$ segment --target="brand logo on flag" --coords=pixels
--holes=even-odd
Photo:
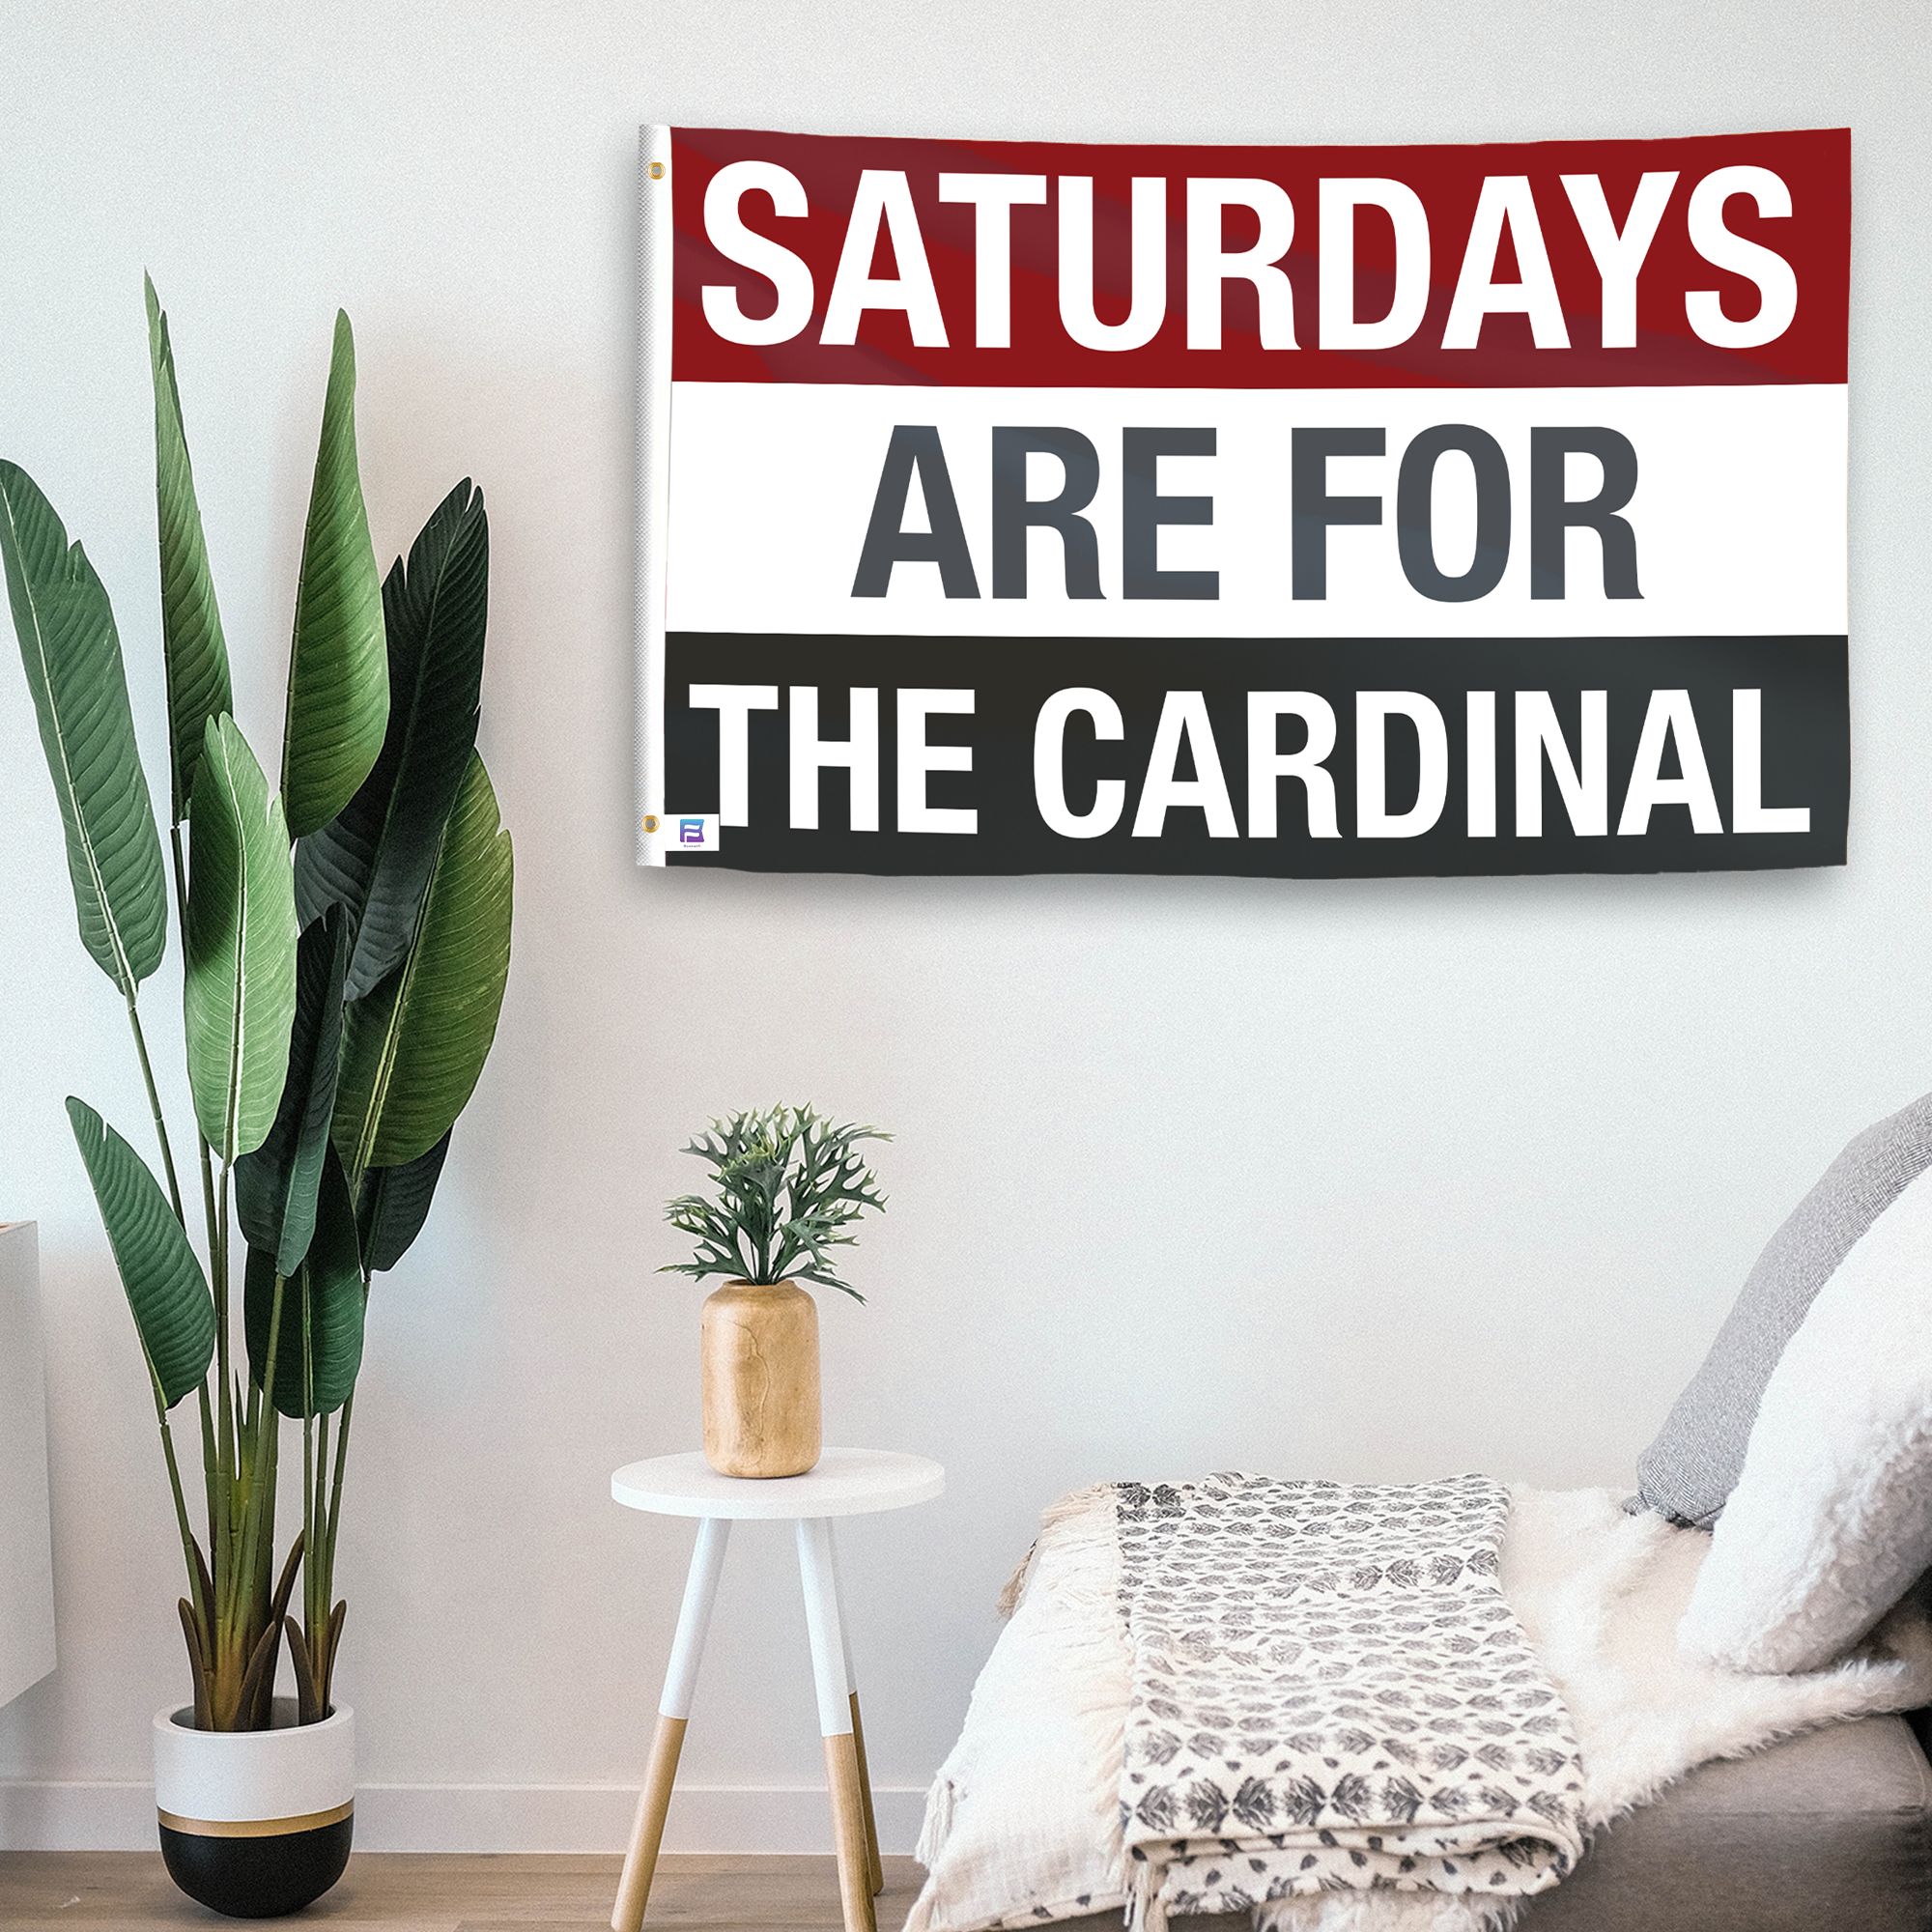
[[[720,848],[720,819],[717,813],[703,814],[667,814],[665,823],[669,844],[679,852],[717,852]]]

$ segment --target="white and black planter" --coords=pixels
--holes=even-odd
[[[218,1913],[237,1918],[275,1918],[298,1911],[333,1887],[347,1864],[352,1841],[355,1779],[353,1711],[340,1705],[320,1724],[298,1726],[295,1699],[276,1697],[270,1730],[217,1733],[193,1729],[191,1707],[162,1710],[154,1719],[154,1750],[160,1847],[167,1869],[181,1890]]]

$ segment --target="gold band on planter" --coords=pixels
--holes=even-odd
[[[182,1817],[162,1809],[156,1811],[160,1826],[180,1833],[207,1837],[239,1838],[285,1835],[324,1828],[350,1818],[355,1805],[352,1800],[330,1809],[282,1819],[227,1821],[207,1821]]]

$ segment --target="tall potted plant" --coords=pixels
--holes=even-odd
[[[83,947],[122,992],[148,1099],[161,1175],[89,1105],[67,1102],[147,1365],[187,1581],[179,1611],[190,1662],[191,1702],[155,1719],[161,1848],[182,1887],[219,1911],[264,1917],[299,1908],[340,1876],[353,1832],[353,1714],[330,1699],[346,1605],[332,1596],[348,1444],[371,1278],[396,1263],[423,1226],[450,1138],[492,1045],[508,971],[513,876],[511,844],[475,745],[487,607],[488,533],[480,492],[459,483],[384,582],[378,574],[355,461],[354,337],[338,313],[297,595],[279,781],[273,788],[233,717],[228,659],[187,450],[167,320],[148,283],[171,809],[166,861],[136,743],[118,633],[106,589],[43,494],[19,466],[0,461],[0,560],[63,826]],[[171,912],[183,945],[185,1034],[201,1252],[143,1032],[138,993],[164,956]],[[273,1559],[282,1420],[302,1425],[302,1523],[278,1569]],[[185,1484],[172,1418],[194,1396],[202,1481]],[[283,1633],[294,1660],[295,1699],[272,1692]]]

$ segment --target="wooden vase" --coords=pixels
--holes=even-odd
[[[732,1280],[713,1293],[703,1304],[701,1322],[703,1447],[708,1463],[723,1475],[767,1480],[806,1473],[819,1461],[822,1443],[817,1307],[811,1295],[790,1281],[763,1285]]]

